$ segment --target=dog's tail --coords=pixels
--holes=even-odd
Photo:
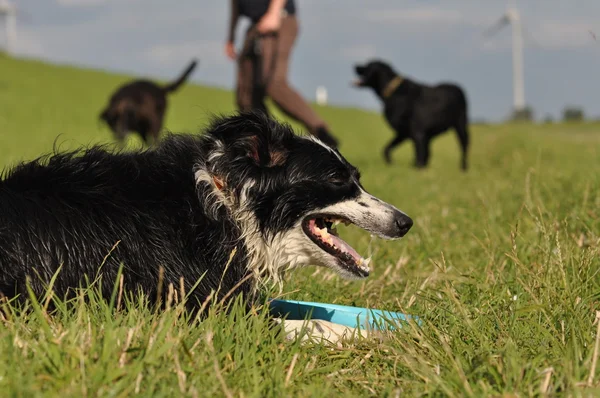
[[[465,123],[468,123],[469,117],[469,102],[465,93],[461,88],[460,93],[461,100],[464,106],[463,107],[463,116],[465,120]]]
[[[176,90],[187,80],[189,76],[196,66],[198,61],[194,59],[188,67],[179,78],[162,88],[166,92],[172,92]]]

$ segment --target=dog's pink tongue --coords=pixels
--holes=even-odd
[[[351,255],[358,264],[362,258],[362,256],[356,252],[357,251],[344,241],[338,237],[332,234],[327,233],[327,239],[330,239],[330,242],[326,242],[333,245],[337,248],[337,249],[350,255]],[[314,232],[318,228],[314,219],[309,221],[310,228]],[[319,236],[324,240],[321,233],[314,233]]]
[[[358,264],[362,258],[362,256],[356,252],[357,251],[344,241],[338,237],[334,235],[330,234],[333,243],[338,249],[351,255]]]

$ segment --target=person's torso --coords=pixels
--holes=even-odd
[[[271,0],[238,0],[238,8],[240,15],[250,18],[253,22],[257,22],[267,11]],[[294,15],[296,12],[295,0],[287,0],[284,9],[288,15]]]

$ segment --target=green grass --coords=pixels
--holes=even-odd
[[[414,396],[521,396],[542,395],[587,396],[600,395],[600,370],[595,368],[594,350],[599,338],[596,320],[600,296],[600,124],[473,126],[470,172],[460,173],[458,145],[452,133],[434,141],[431,168],[421,172],[411,169],[412,147],[407,143],[394,154],[395,166],[385,168],[380,155],[383,144],[393,136],[378,114],[351,109],[318,108],[342,142],[342,153],[361,169],[367,190],[407,212],[416,222],[410,233],[400,242],[371,241],[369,235],[352,227],[341,232],[360,252],[374,254],[372,277],[362,282],[347,282],[323,269],[309,268],[292,273],[284,286],[285,297],[406,311],[425,318],[422,328],[406,327],[381,341],[363,340],[337,348],[286,342],[267,329],[264,316],[230,317],[216,311],[203,323],[186,322],[178,307],[157,315],[139,299],[123,300],[118,309],[99,299],[92,290],[83,293],[71,311],[60,304],[56,316],[47,317],[43,301],[33,312],[8,314],[0,327],[0,390],[3,396],[181,396],[277,397],[282,396]],[[50,151],[55,144],[61,148],[111,140],[109,132],[97,125],[96,116],[113,88],[128,77],[0,57],[0,164],[5,166]],[[207,113],[233,110],[233,98],[231,92],[188,85],[172,96],[166,127],[173,131],[196,131],[206,123]]]

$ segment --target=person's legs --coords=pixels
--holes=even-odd
[[[248,35],[246,35],[246,40],[238,58],[237,67],[237,76],[236,99],[238,110],[243,111],[249,111],[252,107],[252,61],[245,51],[248,43]]]
[[[262,38],[261,49],[263,68],[263,76],[266,92],[284,113],[305,125],[311,133],[333,147],[337,147],[337,141],[329,132],[326,124],[300,95],[288,84],[287,77],[291,52],[298,32],[298,24],[296,18],[291,15],[283,19],[278,35],[268,35]]]
[[[245,40],[238,59],[237,72],[236,105],[240,111],[249,111],[255,109],[261,109],[267,114],[267,110],[264,101],[264,93],[259,93],[256,73],[260,71],[257,67],[260,60],[254,50],[256,34],[254,29],[251,26],[246,33]]]

